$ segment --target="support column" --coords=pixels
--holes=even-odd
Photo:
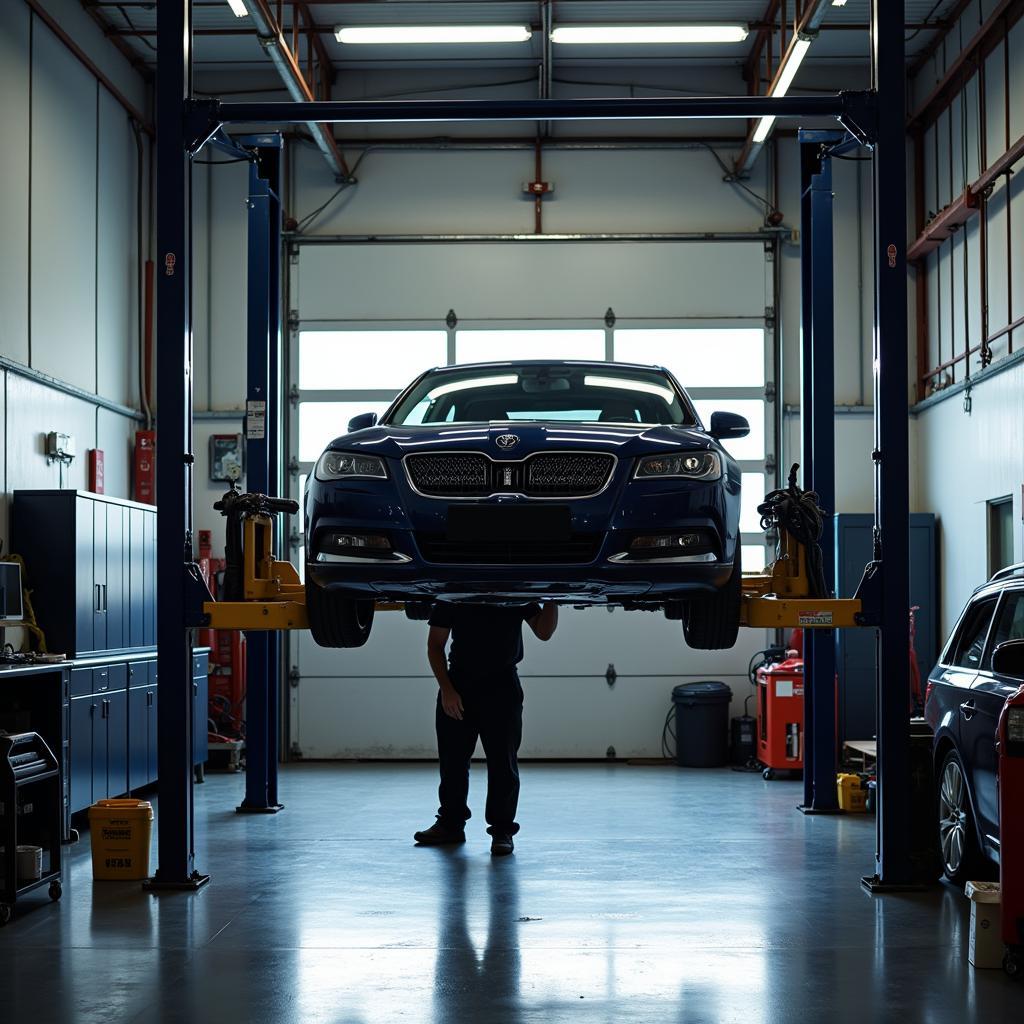
[[[805,487],[816,492],[821,506],[831,518],[835,511],[834,318],[833,195],[831,157],[822,153],[823,146],[842,142],[842,133],[810,132],[800,134],[802,202],[802,312],[805,319],[802,329],[801,365]],[[800,809],[807,813],[838,813],[836,781],[837,756],[835,676],[835,639],[833,630],[811,629],[804,633],[804,729],[804,801]],[[830,517],[820,542],[827,593],[832,594],[834,570],[833,531]]]
[[[247,328],[246,487],[249,492],[269,493],[270,358],[271,262],[271,193],[269,182],[261,176],[255,157],[249,168],[247,276]],[[280,809],[275,795],[271,801],[270,763],[276,759],[276,737],[272,735],[271,702],[277,699],[276,685],[271,692],[271,653],[276,647],[266,630],[247,633],[246,708],[246,790],[244,799],[237,809],[241,813],[274,813]]]
[[[157,343],[156,348],[158,440],[156,457],[158,514],[157,521],[157,656],[161,685],[158,720],[159,819],[157,872],[145,885],[153,889],[195,889],[209,880],[194,869],[192,633],[186,626],[185,563],[192,561],[192,426],[191,247],[191,170],[182,115],[190,93],[191,51],[191,5],[189,0],[170,0],[161,7],[158,23],[156,96],[157,266]]]
[[[863,881],[872,890],[903,888],[913,883],[910,846],[909,615],[909,399],[906,241],[908,232],[905,103],[904,0],[872,0],[872,84],[878,95],[877,138],[874,159],[874,183],[876,292],[874,348],[876,555],[882,558],[881,623],[878,639],[877,712],[878,793],[876,874]]]

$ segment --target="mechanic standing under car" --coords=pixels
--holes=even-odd
[[[413,835],[417,845],[445,845],[465,842],[465,822],[472,816],[467,803],[471,760],[479,737],[486,757],[488,783],[485,815],[493,856],[513,853],[513,837],[520,829],[515,820],[520,788],[517,755],[521,741],[523,693],[516,668],[523,657],[522,625],[525,621],[540,640],[549,640],[557,626],[557,604],[506,607],[439,602],[434,605],[429,621],[428,660],[440,687],[435,716],[440,770],[440,807],[434,825]],[[452,642],[450,660],[444,655],[450,637]]]

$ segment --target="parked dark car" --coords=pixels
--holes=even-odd
[[[999,862],[999,823],[997,781],[996,727],[1007,698],[1017,691],[1023,681],[1016,672],[994,671],[993,654],[1000,645],[1024,638],[1024,564],[1004,568],[973,593],[928,680],[924,714],[933,731],[936,778],[936,806],[940,847],[945,875],[958,885],[989,870]]]
[[[740,467],[720,443],[749,433],[748,421],[732,413],[715,412],[705,428],[685,391],[665,368],[602,362],[533,361],[465,365],[432,369],[413,382],[378,420],[372,413],[350,421],[347,433],[330,442],[309,477],[305,496],[307,605],[313,637],[321,646],[359,647],[369,635],[375,599],[428,604],[435,599],[508,603],[538,600],[660,609],[679,619],[690,647],[712,649],[734,646],[740,605]]]

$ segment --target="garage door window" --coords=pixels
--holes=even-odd
[[[614,357],[618,361],[664,366],[687,388],[740,387],[764,388],[765,380],[764,330],[760,328],[681,328],[677,329],[625,329],[615,331]]]
[[[382,331],[358,330],[354,331],[306,331],[299,335],[299,388],[305,390],[339,389],[348,391],[367,389],[401,389],[424,370],[447,363],[447,333],[443,331]]]
[[[600,360],[605,359],[605,335],[603,330],[461,330],[456,333],[456,362],[461,363],[539,359]]]

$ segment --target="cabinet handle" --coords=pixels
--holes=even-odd
[[[154,695],[152,691],[148,691],[146,697],[147,695],[147,706],[152,708],[153,704],[153,699]]]
[[[105,719],[109,717],[110,701],[105,699],[102,703],[103,705],[103,718]]]
[[[101,584],[102,591],[103,611],[106,612],[108,611],[107,589],[107,584]]]
[[[94,611],[98,612],[102,611],[101,594],[101,584],[94,584]]]

